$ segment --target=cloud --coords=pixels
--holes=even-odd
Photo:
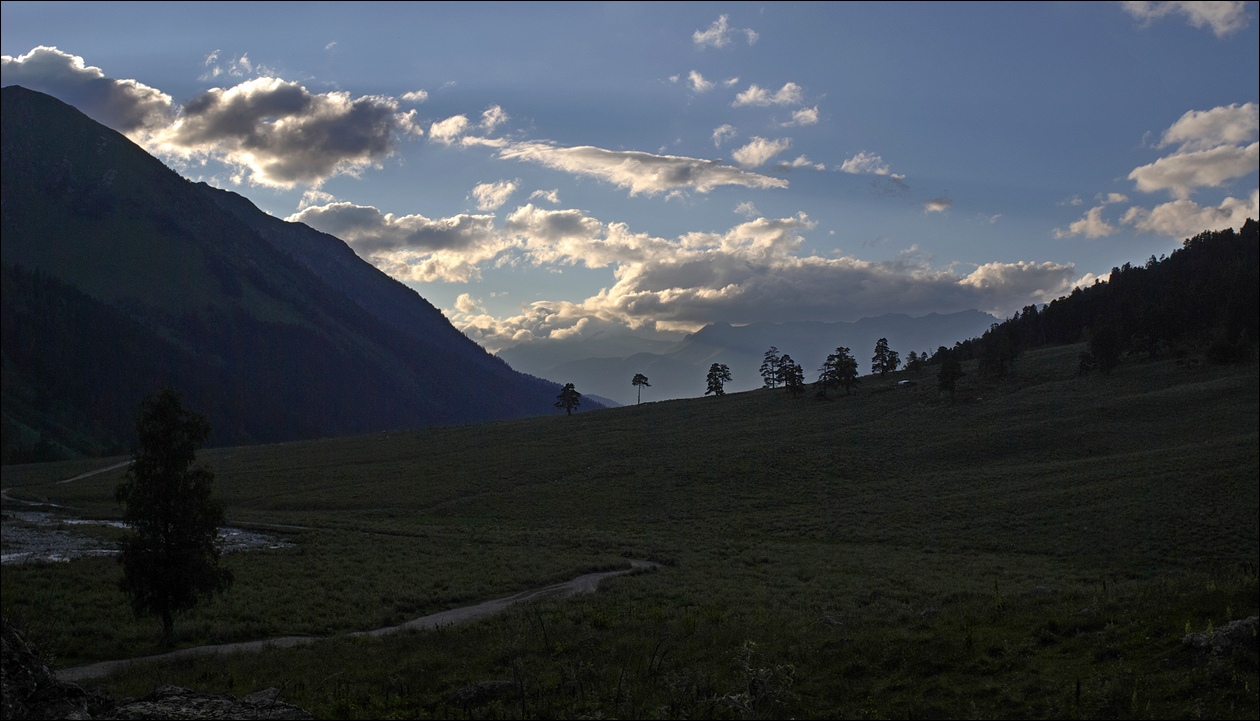
[[[930,200],[924,203],[925,212],[936,212],[941,213],[947,211],[952,205],[952,200],[946,197],[939,197]]]
[[[483,183],[474,187],[472,194],[477,201],[478,209],[483,211],[496,210],[506,203],[509,198],[518,188],[518,181],[501,181],[494,183]]]
[[[371,95],[355,99],[345,92],[313,93],[297,83],[274,78],[258,78],[227,89],[214,88],[186,103],[172,126],[150,134],[146,143],[157,152],[182,159],[213,158],[238,168],[238,179],[264,185],[289,188],[300,183],[317,186],[336,174],[356,175],[368,167],[377,167],[396,150],[399,137],[422,134],[412,112],[400,113],[395,99]]]
[[[417,90],[404,93],[401,97],[402,101],[420,104],[427,101],[429,96],[428,92],[424,90]]]
[[[714,87],[714,83],[705,79],[699,72],[692,70],[688,76],[692,90],[698,93],[706,92]]]
[[[1245,2],[1199,2],[1183,1],[1181,2],[1123,2],[1122,6],[1131,16],[1148,24],[1159,18],[1173,14],[1183,15],[1195,28],[1210,27],[1217,37],[1224,37],[1248,27],[1249,23]]]
[[[779,163],[777,167],[783,170],[792,170],[802,168],[808,168],[819,171],[826,171],[826,164],[819,163],[815,163],[803,155],[798,157],[790,162],[785,162]]]
[[[779,90],[773,93],[755,84],[750,85],[748,89],[738,94],[731,106],[738,107],[747,105],[758,106],[783,105],[798,105],[803,103],[803,89],[795,83],[789,81]]]
[[[987,264],[966,275],[935,267],[913,249],[892,261],[876,263],[845,257],[829,258],[801,254],[805,234],[816,226],[805,214],[780,219],[753,217],[723,233],[689,233],[672,240],[632,232],[622,223],[603,224],[578,211],[545,211],[525,205],[512,214],[504,228],[535,262],[612,266],[616,284],[580,301],[541,301],[523,307],[519,315],[494,319],[483,312],[457,314],[451,321],[491,351],[530,339],[579,335],[609,328],[691,331],[712,322],[747,323],[779,320],[784,317],[832,321],[896,312],[916,315],[979,308],[1002,316],[1031,302],[1045,302],[1070,290],[1074,268],[1070,265],[1028,262]],[[756,213],[750,204],[740,204],[740,213]]]
[[[429,137],[433,140],[449,145],[457,141],[470,128],[470,122],[467,116],[461,114],[432,123],[429,130]]]
[[[1260,143],[1253,143],[1248,146],[1223,145],[1206,150],[1178,153],[1158,159],[1153,163],[1134,169],[1128,177],[1135,182],[1137,188],[1144,192],[1167,190],[1176,198],[1185,199],[1200,187],[1219,187],[1231,180],[1255,173],[1260,162]]]
[[[166,126],[171,121],[172,101],[170,96],[134,80],[121,80],[107,77],[100,68],[86,65],[83,58],[63,52],[55,47],[40,46],[16,58],[6,55],[0,57],[0,85],[18,85],[53,96],[75,107],[98,122],[135,138],[146,131]]]
[[[491,133],[511,118],[500,106],[496,105],[483,111],[480,126],[484,132]]]
[[[813,125],[819,123],[819,112],[817,106],[816,107],[801,109],[793,112],[792,120],[782,124],[785,127]]]
[[[693,42],[698,47],[724,47],[732,43],[731,37],[734,33],[744,35],[749,45],[755,44],[759,36],[754,30],[733,28],[729,26],[729,15],[723,14],[705,30],[698,30],[693,33]]]
[[[732,156],[735,161],[745,168],[753,168],[761,166],[778,154],[791,147],[791,139],[768,140],[764,138],[754,136],[749,143],[733,152]]]
[[[590,146],[562,147],[543,142],[533,141],[509,144],[500,150],[500,157],[536,163],[570,173],[598,178],[630,190],[631,195],[645,194],[650,195],[678,190],[690,190],[704,194],[717,186],[731,185],[755,188],[780,188],[789,186],[786,181],[749,172],[714,161],[686,157],[659,155],[636,151],[613,151]]]
[[[548,191],[540,190],[536,190],[528,197],[532,200],[539,199],[545,200],[553,204],[559,204],[560,200],[559,196],[558,189],[553,189]]]
[[[1260,191],[1253,190],[1249,199],[1227,197],[1218,207],[1203,207],[1191,200],[1181,199],[1159,205],[1152,209],[1133,207],[1126,212],[1121,222],[1132,226],[1138,231],[1154,233],[1175,238],[1188,238],[1206,230],[1216,230],[1241,227],[1248,218],[1260,218]]]
[[[760,215],[760,211],[758,211],[754,204],[748,201],[745,201],[738,204],[735,209],[735,213],[744,216],[748,218],[752,218]]]
[[[1080,219],[1070,224],[1067,230],[1055,229],[1053,233],[1056,238],[1064,238],[1083,235],[1089,238],[1094,238],[1110,236],[1118,232],[1119,228],[1107,222],[1102,216],[1104,206],[1097,206],[1092,208]]]
[[[1260,109],[1255,102],[1242,105],[1235,104],[1217,107],[1206,111],[1188,111],[1163,134],[1160,147],[1179,145],[1182,151],[1204,150],[1224,145],[1238,145],[1255,138],[1260,130]]]
[[[891,175],[891,171],[889,167],[878,154],[874,154],[863,151],[845,161],[839,168],[843,173],[858,174]]]
[[[734,127],[728,124],[724,124],[714,129],[712,136],[715,146],[719,147],[727,140],[733,139],[736,135],[736,131]]]
[[[292,222],[301,222],[346,241],[356,252],[390,275],[401,280],[464,282],[479,276],[481,266],[509,248],[511,244],[494,228],[494,216],[463,214],[447,218],[430,219],[418,214],[401,216],[383,213],[374,207],[341,202],[306,208],[286,219]]]

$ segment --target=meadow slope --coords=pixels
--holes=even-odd
[[[229,593],[176,619],[180,644],[220,643],[294,634],[330,635],[373,628],[648,558],[664,565],[658,571],[610,580],[595,596],[533,604],[466,627],[373,640],[339,640],[223,660],[134,667],[106,682],[115,693],[138,695],[158,681],[238,694],[273,685],[321,716],[354,717],[784,717],[1256,717],[1256,646],[1201,659],[1181,644],[1182,635],[1258,614],[1257,548],[1260,543],[1260,386],[1255,362],[1219,367],[1185,359],[1129,360],[1109,375],[1077,376],[1078,345],[1029,352],[1006,379],[980,379],[971,365],[954,401],[936,391],[934,370],[863,378],[856,394],[823,400],[767,390],[533,419],[203,452],[233,525],[286,528],[295,547],[224,557],[238,579]],[[3,569],[3,609],[64,665],[155,653],[156,625],[131,617],[108,558]],[[118,517],[112,491],[123,470],[52,484],[117,458],[4,468],[3,488],[14,498],[50,500],[92,517]],[[499,695],[459,693],[494,679],[510,681]]]

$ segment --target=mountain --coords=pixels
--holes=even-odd
[[[2,89],[3,164],[0,194],[3,279],[3,441],[5,461],[23,458],[37,442],[51,455],[125,449],[140,400],[166,383],[183,393],[186,406],[206,416],[214,428],[213,445],[258,443],[553,413],[558,385],[518,372],[471,341],[417,293],[371,266],[335,237],[267,215],[239,195],[186,180],[122,136],[48,95],[13,86]]]
[[[912,351],[923,354],[981,334],[999,319],[988,314],[975,310],[946,314],[931,314],[919,317],[891,314],[848,322],[757,323],[741,326],[715,323],[668,345],[643,343],[637,352],[598,355],[598,345],[540,341],[502,350],[498,356],[525,372],[563,382],[573,382],[580,392],[596,394],[624,404],[635,404],[638,390],[630,384],[636,372],[648,376],[651,386],[643,390],[644,401],[703,396],[708,368],[713,363],[724,363],[732,370],[733,382],[726,387],[727,392],[755,389],[763,385],[759,370],[765,352],[773,345],[803,367],[810,382],[828,354],[840,346],[849,347],[864,373],[869,367],[868,360],[879,338],[886,338],[903,359]],[[623,351],[632,340],[620,339],[618,349]],[[573,354],[560,361],[565,352]]]

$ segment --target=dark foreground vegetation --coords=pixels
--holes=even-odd
[[[1186,636],[1258,614],[1260,393],[1255,354],[1229,365],[1173,349],[1161,356],[1125,355],[1108,374],[1079,372],[1083,344],[1027,350],[1001,377],[978,372],[979,358],[965,362],[952,399],[938,390],[932,367],[865,378],[857,393],[824,400],[770,389],[536,419],[277,445],[205,450],[198,456],[214,470],[229,523],[288,530],[293,548],[223,556],[237,581],[228,592],[176,618],[176,643],[193,645],[297,634],[329,635],[382,626],[645,558],[664,564],[656,571],[608,580],[596,595],[535,603],[466,626],[373,639],[334,639],[297,649],[157,664],[138,664],[101,682],[117,697],[142,695],[165,683],[241,696],[271,686],[319,717],[822,718],[826,717],[1257,718],[1256,641],[1213,653],[1184,644]],[[3,567],[3,607],[60,666],[159,652],[157,624],[131,616],[114,560],[97,558],[52,565]],[[118,517],[113,492],[123,470],[52,485],[117,458],[5,467],[4,488],[17,499],[49,499],[89,516]]]

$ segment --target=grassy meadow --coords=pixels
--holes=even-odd
[[[176,618],[177,641],[186,646],[301,634],[327,636],[379,627],[645,559],[662,563],[658,570],[610,579],[594,595],[533,603],[466,626],[368,639],[329,639],[303,648],[156,664],[138,664],[99,682],[117,696],[139,696],[164,683],[241,695],[274,685],[291,701],[324,718],[986,718],[1258,718],[1257,646],[1211,657],[1184,648],[1182,636],[1260,613],[1260,382],[1255,361],[1229,367],[1173,359],[1125,362],[1110,375],[1077,376],[1078,346],[1029,352],[1006,379],[979,379],[972,364],[953,401],[936,391],[935,368],[864,378],[856,393],[824,400],[767,390],[523,420],[263,446],[207,449],[198,457],[214,470],[229,523],[281,533],[293,547],[223,556],[237,578],[230,591]],[[158,653],[159,623],[132,617],[111,559],[3,568],[2,607],[59,666]],[[113,494],[121,469],[62,484],[53,483],[120,459],[4,467],[3,486],[14,498],[62,503],[89,517],[118,518]]]

